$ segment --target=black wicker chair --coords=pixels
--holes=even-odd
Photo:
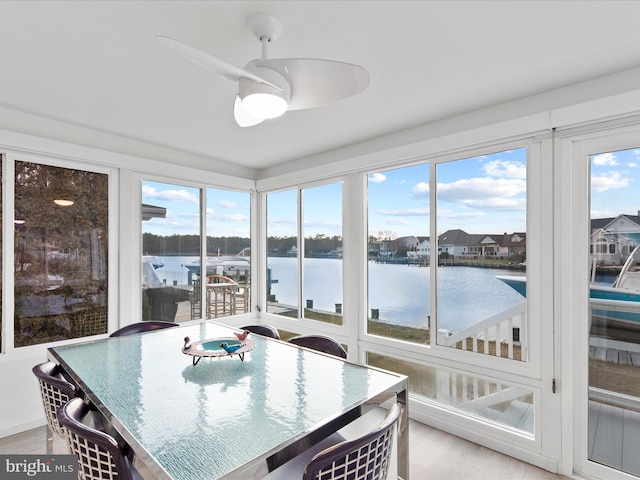
[[[81,395],[80,389],[74,384],[64,377],[62,367],[56,363],[48,361],[40,364],[33,367],[32,371],[39,381],[40,390],[49,432],[47,432],[47,453],[52,453],[53,445],[52,446],[53,439],[50,432],[64,438],[64,433],[58,421],[57,412],[59,408],[65,404],[71,399]]]
[[[289,339],[289,343],[304,347],[339,357],[345,359],[347,358],[347,352],[336,340],[330,337],[322,335],[298,335],[300,336],[293,337]]]
[[[382,423],[370,432],[356,439],[343,442],[324,450],[313,457],[306,467],[302,480],[345,480],[354,478],[372,480],[382,480],[386,479],[389,466],[390,454],[392,450],[395,429],[400,413],[400,407],[394,402]]]
[[[150,331],[178,326],[178,324],[176,323],[164,321],[155,321],[152,320],[148,321],[144,321],[128,325],[125,326],[111,333],[110,337],[115,337],[136,334]]]
[[[347,440],[337,433],[313,446],[296,457],[267,474],[264,480],[288,480],[292,479],[313,480],[385,480],[389,472],[395,429],[401,410],[395,402],[381,422],[376,422],[373,427],[364,428],[364,434],[358,432],[354,436],[348,435]]]
[[[258,325],[249,325],[240,328],[243,330],[247,330],[252,333],[280,340],[280,336],[278,331],[274,326],[263,324]]]
[[[99,480],[115,478],[122,480],[142,480],[142,476],[133,466],[128,456],[129,447],[123,442],[119,443],[113,435],[109,433],[101,416],[89,405],[79,398],[74,398],[58,410],[58,415],[60,423],[64,428],[69,451],[77,456],[79,473],[78,477],[84,480]]]

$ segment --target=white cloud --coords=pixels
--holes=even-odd
[[[628,187],[630,182],[628,178],[624,178],[618,171],[610,171],[600,175],[591,177],[591,189],[599,193],[609,190]]]
[[[499,198],[495,197],[493,198],[463,201],[463,203],[469,207],[481,209],[502,210],[526,210],[526,200],[523,198]]]
[[[419,197],[424,196],[428,196],[429,194],[429,186],[428,182],[418,182],[412,189],[411,193],[414,195]]]
[[[392,218],[385,221],[385,224],[392,225],[410,225],[410,222],[405,219],[399,218]]]
[[[526,179],[526,165],[520,162],[498,160],[494,160],[484,165],[484,170],[487,175],[504,178],[517,179]]]
[[[373,173],[375,174],[371,174],[368,176],[368,180],[373,183],[380,183],[385,181],[386,180],[386,176],[384,174],[380,173]]]
[[[474,210],[476,211],[464,211],[464,212],[452,210],[439,210],[438,214],[439,216],[439,220],[448,219],[446,220],[461,219],[475,219],[487,216],[486,215],[485,212]]]
[[[594,166],[614,166],[619,164],[616,158],[614,153],[609,152],[607,153],[600,154],[592,157],[592,161]]]
[[[525,198],[519,195],[524,194],[526,190],[526,181],[519,179],[491,178],[481,178],[463,179],[451,183],[438,185],[438,195],[441,200],[458,203],[477,209],[481,208],[519,210],[525,208]]]
[[[415,208],[417,209],[399,210],[378,210],[377,213],[381,215],[392,216],[428,216],[430,212],[428,208]]]
[[[142,197],[144,200],[155,199],[163,200],[173,202],[183,201],[188,203],[199,204],[199,199],[191,193],[185,190],[167,190],[159,192],[155,188],[148,185],[142,185]]]
[[[629,168],[633,168],[637,167],[637,163],[633,162],[628,162],[627,165]]]
[[[337,228],[341,229],[343,227],[341,222],[325,220],[317,220],[309,221],[305,220],[304,225],[305,229],[310,228],[318,228],[318,227],[335,229]]]
[[[227,200],[221,200],[216,204],[224,208],[238,208],[238,204],[235,202]]]

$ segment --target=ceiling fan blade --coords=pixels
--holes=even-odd
[[[366,89],[369,84],[369,75],[366,69],[358,65],[329,60],[317,59],[293,58],[289,59],[265,59],[257,61],[256,65],[274,69],[290,80],[291,88],[291,96],[287,110],[296,110],[316,107],[328,104],[356,94]]]
[[[239,95],[237,93],[234,100],[234,118],[237,124],[241,127],[249,127],[254,126],[264,121],[264,118],[256,117],[252,115],[243,107],[242,102]]]
[[[168,37],[159,35],[155,37],[162,45],[170,49],[206,70],[214,72],[223,78],[234,82],[238,82],[240,78],[245,78],[269,85],[279,89],[279,87],[255,74],[244,69],[230,64],[190,46]]]

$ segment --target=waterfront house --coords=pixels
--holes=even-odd
[[[615,217],[594,219],[591,222],[591,231],[592,229],[590,251],[593,256],[594,262],[599,265],[621,265],[636,245],[640,244],[640,215],[621,214]]]
[[[637,343],[593,334],[588,272],[590,245],[604,239],[604,229],[636,228],[640,219],[623,211],[638,211],[634,150],[640,148],[640,1],[500,2],[482,1],[135,2],[0,1],[0,155],[2,159],[2,305],[0,377],[7,391],[0,402],[0,438],[46,424],[32,367],[46,359],[48,347],[106,337],[120,327],[158,315],[188,323],[210,318],[236,327],[263,322],[286,332],[330,335],[347,348],[349,360],[411,375],[408,403],[411,418],[547,470],[582,479],[640,478],[636,449],[639,375],[633,363],[620,367],[619,360],[637,357]],[[315,58],[365,66],[370,80],[362,92],[319,107],[288,110],[283,116],[246,128],[234,121],[233,106],[241,87],[230,80],[264,48],[269,58]],[[527,291],[502,312],[483,312],[462,281],[454,282],[457,303],[443,308],[441,279],[457,270],[374,264],[366,258],[391,256],[401,250],[475,257],[520,255],[525,242]],[[250,276],[240,302],[217,316],[202,285],[160,277],[152,288],[142,288],[145,235],[154,227],[162,256],[206,260],[234,238],[251,244]],[[396,286],[416,307],[390,328],[383,309],[371,308],[369,298],[388,299],[387,291],[370,291],[370,275],[385,275],[380,267],[405,268]],[[327,274],[324,291],[334,295],[326,308],[305,308],[305,277],[325,261],[340,265]],[[164,47],[155,36],[169,36],[228,65],[228,72],[209,71]],[[247,25],[248,17],[259,12],[274,14],[284,25],[278,41],[261,43]],[[342,249],[341,259],[304,259],[304,240],[317,234],[331,235]],[[480,331],[452,328],[437,336],[439,318],[457,315],[461,305],[484,315]],[[271,260],[291,260],[297,285],[283,293]],[[627,198],[592,213],[591,206],[615,190]],[[315,89],[322,79],[307,71],[308,98],[336,91]],[[493,277],[480,286],[487,304],[502,285]],[[623,245],[606,241],[593,254],[618,256]],[[410,460],[426,468],[430,451]],[[590,228],[591,216],[606,217],[611,221]],[[481,228],[470,230],[469,223],[485,220]],[[500,222],[488,223],[499,212]]]
[[[429,260],[430,256],[430,238],[426,237],[418,236],[418,244],[416,248],[416,254],[418,258]]]
[[[438,236],[438,254],[446,253],[450,256],[464,258],[468,256],[482,256],[487,255],[487,251],[481,244],[483,240],[478,240],[485,235],[471,234],[459,229],[446,232]],[[493,245],[493,241],[489,238],[489,242]]]

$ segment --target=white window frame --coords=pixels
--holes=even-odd
[[[619,127],[616,122],[568,130],[561,135],[562,160],[555,189],[561,205],[558,223],[559,243],[572,246],[567,255],[558,257],[555,283],[562,286],[557,317],[564,319],[560,334],[563,338],[562,365],[564,389],[562,400],[562,463],[563,471],[570,471],[597,478],[637,479],[638,477],[589,460],[587,450],[588,428],[588,351],[589,331],[587,321],[589,313],[588,308],[590,268],[588,257],[591,234],[590,227],[590,156],[598,153],[611,152],[640,147],[640,119],[627,119]]]
[[[14,294],[15,280],[14,276],[15,234],[14,214],[15,208],[15,162],[19,161],[104,174],[108,176],[108,258],[107,333],[93,337],[101,338],[114,329],[117,323],[117,311],[119,292],[119,273],[117,260],[119,255],[118,235],[119,229],[116,213],[120,207],[117,193],[119,188],[117,169],[86,161],[71,159],[52,154],[38,154],[33,152],[10,149],[3,149],[0,153],[2,157],[3,201],[3,238],[2,253],[5,260],[3,268],[2,337],[2,355],[18,352],[28,352],[41,350],[57,345],[63,345],[80,341],[83,337],[19,347],[14,346],[14,325],[15,304]]]

